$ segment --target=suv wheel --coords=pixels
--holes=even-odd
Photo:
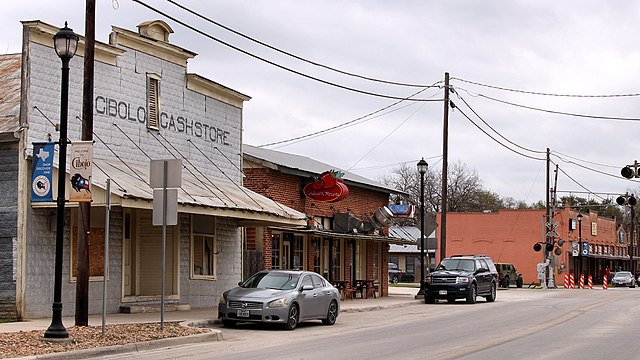
[[[470,291],[466,298],[466,303],[469,304],[475,304],[477,295],[477,291],[476,284],[472,284],[470,290]]]
[[[523,286],[523,281],[522,277],[518,277],[516,281],[516,287],[518,288],[522,288]]]
[[[494,302],[496,299],[496,284],[492,284],[491,287],[490,294],[487,296],[485,298],[487,302]]]
[[[507,275],[503,278],[502,283],[501,287],[507,288],[509,287],[510,279],[508,275]]]

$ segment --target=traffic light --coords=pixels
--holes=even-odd
[[[634,164],[624,166],[621,170],[621,175],[626,178],[629,179],[636,178],[640,178],[640,173],[639,169],[640,165],[637,161],[634,161]]]
[[[628,195],[622,195],[618,197],[617,196],[616,202],[617,204],[622,206],[623,205],[635,206],[637,204],[637,200],[634,195],[630,195],[626,194]]]

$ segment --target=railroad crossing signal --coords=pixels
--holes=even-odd
[[[551,223],[547,223],[546,225],[548,230],[546,234],[547,237],[558,237],[560,236],[558,232],[557,231],[557,227],[560,225],[558,224],[560,223],[556,222],[552,225]]]
[[[626,178],[629,179],[636,178],[640,178],[640,174],[639,170],[640,166],[640,163],[637,162],[637,160],[634,160],[634,163],[630,165],[627,165],[621,169],[621,175]]]

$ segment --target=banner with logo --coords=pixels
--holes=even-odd
[[[53,201],[51,188],[52,186],[52,173],[54,149],[54,142],[42,142],[40,143],[33,143],[32,174],[32,202],[49,202]]]
[[[69,201],[82,202],[88,202],[92,201],[91,187],[92,165],[92,155],[93,141],[76,141],[71,143],[70,180],[71,184],[71,188],[69,196]]]

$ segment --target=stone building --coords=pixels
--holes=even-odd
[[[305,225],[305,214],[242,187],[242,109],[249,96],[188,71],[187,62],[197,54],[168,42],[172,29],[162,21],[150,21],[138,25],[138,32],[113,27],[108,43],[96,42],[95,50],[93,171],[91,177],[92,208],[91,212],[89,313],[99,313],[102,308],[102,284],[107,281],[107,312],[134,311],[140,307],[157,306],[161,298],[162,266],[161,227],[152,225],[153,191],[150,185],[150,160],[180,159],[182,163],[182,184],[177,197],[177,226],[168,226],[166,240],[165,305],[181,308],[216,306],[220,293],[234,286],[241,279],[243,226]],[[21,54],[0,56],[0,188],[3,194],[0,200],[0,317],[7,319],[24,319],[50,316],[53,293],[56,203],[52,201],[32,202],[32,179],[33,143],[58,141],[57,124],[60,114],[61,62],[53,48],[53,36],[59,28],[37,21],[24,21],[23,26],[23,49]],[[63,316],[69,316],[74,312],[78,216],[77,203],[67,202],[65,211],[63,281]],[[81,125],[84,40],[81,36],[77,53],[70,63],[68,138],[70,142],[80,139]],[[105,232],[109,239],[109,267],[105,278],[103,262]],[[54,156],[51,190],[57,188],[57,152]],[[109,227],[105,229],[106,196],[110,197]],[[111,183],[111,194],[106,193],[107,178]],[[70,177],[66,168],[68,195]]]

